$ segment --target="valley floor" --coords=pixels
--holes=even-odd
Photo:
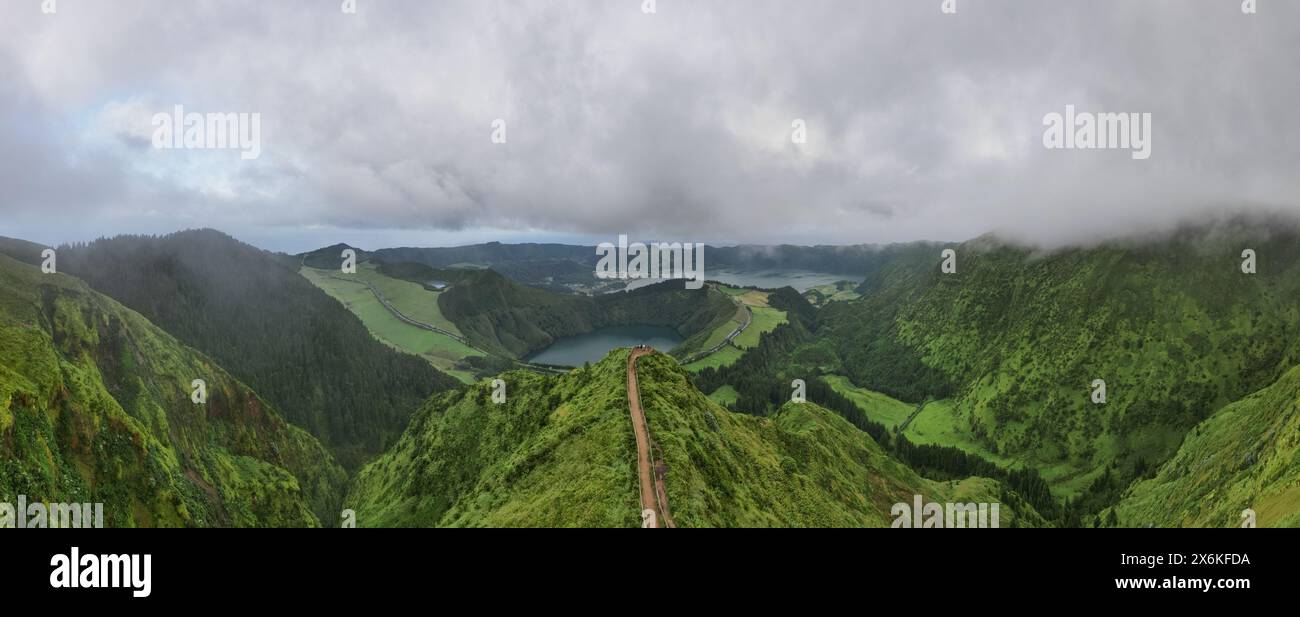
[[[391,278],[380,273],[372,263],[358,264],[356,275],[346,275],[332,271],[303,267],[300,273],[357,315],[375,338],[396,349],[422,357],[439,369],[458,378],[465,383],[473,383],[473,373],[458,366],[460,360],[473,356],[487,355],[451,337],[406,323],[394,315],[376,298],[364,282],[374,284],[404,315],[455,333],[460,333],[455,325],[444,317],[438,309],[437,302],[438,292],[428,291],[418,284]],[[356,276],[357,281],[346,280],[350,276]]]

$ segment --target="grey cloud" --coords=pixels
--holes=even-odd
[[[159,227],[211,226],[271,237],[280,228],[450,230],[495,229],[589,235],[624,233],[718,243],[808,241],[839,243],[971,238],[992,230],[1050,245],[1163,227],[1192,219],[1247,211],[1300,211],[1300,131],[1291,119],[1300,88],[1291,65],[1300,54],[1300,4],[1261,0],[1259,14],[1246,17],[1232,1],[959,1],[958,15],[941,15],[938,0],[659,2],[657,15],[643,15],[638,1],[519,2],[358,0],[359,15],[343,15],[332,2],[175,2],[128,0],[112,3],[61,2],[54,17],[6,3],[0,36],[0,121],[0,179],[7,188],[0,210],[10,220],[51,220],[72,215],[102,225],[104,233],[130,232],[142,220]],[[156,152],[128,134],[109,144],[86,137],[101,108],[135,99],[163,112],[180,103],[192,111],[249,111],[263,114],[263,156],[254,162],[188,151]],[[1152,159],[1133,162],[1126,152],[1045,150],[1041,145],[1042,117],[1071,103],[1081,110],[1153,113]],[[806,119],[810,143],[797,148],[788,139],[792,119]],[[507,120],[508,144],[488,141],[495,118]]]

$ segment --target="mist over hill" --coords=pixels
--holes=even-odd
[[[317,439],[284,420],[274,406],[202,354],[148,322],[145,318],[67,275],[42,273],[38,268],[0,254],[0,502],[15,503],[20,495],[33,503],[103,503],[104,527],[329,526],[336,520],[347,476]],[[193,402],[193,380],[203,380],[206,399],[202,404]]]
[[[362,526],[636,525],[638,513],[622,370],[627,351],[558,375],[515,362],[560,338],[612,324],[659,323],[678,328],[688,340],[731,328],[742,294],[783,316],[725,363],[683,367],[667,353],[641,359],[641,397],[661,455],[671,468],[665,488],[681,526],[886,525],[890,506],[912,494],[1004,503],[1004,520],[1032,526],[1232,526],[1246,509],[1264,526],[1294,526],[1291,464],[1293,377],[1300,362],[1300,229],[1288,218],[1233,218],[1079,246],[1046,249],[987,234],[962,243],[840,247],[734,247],[717,261],[757,268],[844,268],[863,279],[848,295],[816,303],[790,288],[760,292],[714,285],[691,291],[674,282],[596,296],[550,291],[514,281],[488,264],[379,261],[385,249],[363,250],[341,243],[299,256],[268,253],[211,230],[116,238],[57,248],[60,275],[41,275],[42,245],[11,239],[0,241],[9,279],[6,427],[13,436],[5,490],[57,497],[105,496],[150,504],[113,525],[318,525],[336,517],[345,490]],[[345,248],[353,248],[369,276],[414,286],[414,295],[395,299],[408,311],[425,311],[486,352],[468,386],[445,376],[424,359],[384,344],[347,302],[325,294],[299,270],[315,266],[335,277]],[[101,414],[83,400],[100,400],[136,419],[121,429],[159,441],[158,451],[113,454],[137,470],[108,481],[80,444],[113,438],[65,423],[33,423],[42,409]],[[191,423],[182,372],[207,371],[215,418],[194,426],[182,443],[157,432],[157,421]],[[523,254],[545,263],[587,253],[584,247],[473,248],[480,260]],[[38,442],[62,448],[53,465],[31,458]],[[808,404],[790,404],[791,380],[806,381]],[[27,347],[55,354],[37,363],[15,351]],[[492,402],[495,378],[510,392],[503,405]]]
[[[60,268],[138,312],[189,345],[210,356],[277,406],[287,419],[314,434],[349,467],[383,450],[402,430],[411,412],[431,393],[457,386],[457,381],[420,360],[391,350],[373,338],[351,313],[298,274],[295,264],[210,229],[157,236],[126,236],[58,248]]]
[[[955,251],[955,272],[945,273],[939,247],[901,254],[871,274],[859,288],[861,299],[827,304],[800,335],[794,325],[774,333],[766,353],[811,373],[846,374],[856,385],[916,403],[933,398],[952,402],[943,415],[952,424],[950,442],[1005,465],[1038,468],[1063,498],[1082,500],[1093,513],[1112,502],[1130,481],[1141,478],[1175,454],[1187,432],[1227,404],[1275,382],[1300,360],[1300,231],[1275,221],[1238,222],[1187,227],[1142,240],[1127,237],[1086,248],[1030,249],[987,236],[942,247]],[[741,387],[741,403],[754,411],[769,395]],[[1106,402],[1098,405],[1091,397],[1098,379],[1105,381]],[[1253,251],[1255,273],[1243,273],[1245,251]]]

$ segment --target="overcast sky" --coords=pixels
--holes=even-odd
[[[640,238],[713,243],[843,243],[965,239],[995,230],[1047,245],[1166,226],[1185,219],[1258,210],[1300,212],[1300,1],[1258,0],[1258,14],[1242,14],[1240,0],[957,0],[957,14],[942,14],[940,0],[765,1],[659,0],[650,15],[639,0],[493,2],[357,0],[357,14],[343,14],[340,1],[57,0],[55,14],[42,14],[41,0],[0,0],[0,233],[51,243],[124,233],[215,227],[266,248],[297,251],[341,241],[368,247],[527,240],[602,241],[622,232]],[[1043,118],[1070,105],[1081,111],[1151,113],[1151,157],[1135,161],[1127,151],[1045,149]],[[188,112],[260,113],[260,157],[244,161],[237,150],[158,149],[152,145],[154,115],[180,105]],[[806,144],[791,143],[793,120],[806,122]],[[495,119],[505,120],[506,144],[491,141]]]

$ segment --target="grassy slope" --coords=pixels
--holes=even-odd
[[[907,419],[915,409],[916,405],[899,401],[887,395],[854,386],[846,377],[839,375],[824,375],[823,380],[839,393],[847,397],[865,412],[870,419],[892,429]]]
[[[683,353],[699,348],[712,334],[724,328],[728,333],[735,328],[733,303],[711,286],[703,291],[683,290],[680,283],[652,285],[630,292],[591,297],[559,294],[514,283],[496,272],[435,270],[416,264],[382,264],[361,263],[355,276],[373,282],[403,313],[430,324],[463,333],[477,345],[507,359],[523,351],[543,348],[559,337],[587,332],[606,325],[633,324],[667,325],[687,338],[677,349]],[[466,383],[472,383],[474,372],[458,364],[465,358],[484,354],[445,336],[405,324],[391,315],[363,285],[338,280],[336,271],[305,268],[300,273],[357,315],[375,337],[394,348],[425,357],[437,367]],[[433,278],[452,281],[450,291],[432,293],[413,281]],[[732,350],[704,362],[716,362],[740,356]],[[765,302],[765,294],[740,296],[754,302]],[[768,315],[766,323],[778,319]],[[427,298],[436,298],[432,306]]]
[[[1300,367],[1288,372],[1275,384],[1224,407],[1191,431],[1177,453],[1159,469],[1154,477],[1134,484],[1115,508],[1116,523],[1122,526],[1193,527],[1236,527],[1242,523],[1241,513],[1246,508],[1254,509],[1259,527],[1300,527]]]
[[[676,355],[686,355],[711,348],[724,341],[728,335],[750,318],[743,307],[749,307],[753,312],[753,323],[732,341],[734,346],[727,346],[708,356],[687,365],[688,371],[697,372],[708,367],[728,366],[740,357],[744,350],[756,346],[762,334],[771,331],[787,320],[785,312],[768,306],[769,292],[739,288],[718,284],[713,287],[743,304],[729,320],[715,324],[707,337],[682,345],[678,349],[684,352]]]
[[[753,320],[750,326],[733,340],[734,345],[742,349],[748,349],[757,345],[761,334],[772,331],[779,325],[788,322],[784,312],[774,308],[753,307]]]
[[[461,385],[419,358],[398,352],[374,339],[357,317],[297,273],[297,260],[263,251],[214,230],[191,230],[162,236],[121,236],[58,249],[59,270],[78,277],[97,291],[128,306],[187,345],[206,354],[273,404],[285,418],[316,436],[346,468],[352,469],[387,448],[402,432],[413,410],[432,393]]]
[[[625,385],[626,350],[615,350],[601,363],[560,376],[541,376],[524,372],[506,373],[508,401],[499,406],[490,402],[490,382],[484,382],[464,393],[435,396],[419,412],[397,446],[362,470],[346,503],[357,510],[359,526],[639,526],[634,440],[628,416]],[[658,353],[640,362],[642,393],[652,432],[669,464],[668,487],[674,518],[681,527],[809,525],[888,526],[891,505],[916,493],[940,502],[956,496],[973,501],[998,501],[1001,487],[994,481],[975,479],[951,483],[926,481],[889,456],[868,437],[833,414],[811,404],[786,408],[771,419],[728,413],[688,384],[685,372],[669,357]],[[1003,526],[1018,518],[1014,508],[1003,505]],[[1030,510],[1021,522],[1040,522]]]
[[[956,407],[951,399],[942,399],[928,402],[908,426],[904,434],[911,441],[916,444],[929,444],[956,447],[968,453],[973,454],[1004,467],[1017,467],[1023,460],[1000,455],[989,448],[987,444],[975,438],[956,412]],[[1051,482],[1054,478],[1048,473],[1050,469],[1040,466],[1039,471],[1044,474],[1044,479]]]
[[[359,526],[639,526],[635,469],[635,447],[627,410],[624,365],[616,359],[553,377],[518,370],[501,375],[507,386],[506,404],[491,403],[491,381],[483,381],[463,394],[434,396],[418,411],[406,433],[391,450],[360,471],[346,504],[355,509]]]
[[[718,388],[708,396],[716,403],[724,407],[735,403],[738,398],[738,393],[735,388],[729,385],[725,385]]]
[[[855,383],[909,401],[929,395],[952,396],[955,433],[991,452],[1027,460],[1043,471],[1060,494],[1073,495],[1111,463],[1158,462],[1173,454],[1185,432],[1218,407],[1274,380],[1283,368],[1300,362],[1296,336],[1300,329],[1300,257],[1294,232],[1270,233],[1250,228],[1191,233],[1138,248],[1118,244],[1039,256],[980,238],[957,247],[960,269],[952,276],[938,273],[938,251],[920,262],[913,257],[883,270],[863,286],[863,300],[826,306],[819,337],[835,342],[843,367]],[[1243,246],[1255,247],[1262,259],[1259,275],[1242,275],[1239,255]],[[1104,407],[1091,404],[1089,385],[1096,378],[1107,379],[1109,401]]]
[[[35,268],[0,255],[0,501],[13,502],[20,493],[33,501],[104,502],[105,526],[313,526],[335,520],[346,476],[317,440],[285,422],[266,402],[209,360],[147,322],[143,317],[64,275],[43,275]],[[202,408],[190,402],[190,382],[198,377],[207,381],[208,403]]]
[[[518,284],[491,270],[458,273],[458,279],[439,298],[439,308],[476,346],[504,357],[522,357],[548,346],[561,337],[586,333],[605,326],[636,324],[674,327],[685,340],[681,349],[691,349],[721,322],[731,317],[735,309],[729,298],[710,287],[700,290],[684,290],[682,281],[670,281],[647,286],[632,291],[591,296],[562,294]]]
[[[701,351],[711,348],[725,341],[728,335],[743,324],[748,317],[747,311],[742,307],[738,307],[735,313],[730,319],[714,328],[710,333],[708,337],[701,342],[698,346]]]
[[[934,482],[921,477],[839,416],[812,403],[787,404],[770,417],[758,417],[726,411],[690,385],[686,372],[668,357],[658,354],[639,360],[641,395],[652,434],[668,464],[667,487],[672,513],[680,527],[741,526],[888,526],[892,521],[890,506],[920,493],[926,500],[943,502],[960,497],[964,500],[995,502],[1000,500],[1000,485],[992,480],[971,478],[960,482]],[[1042,523],[1032,509],[1021,506],[1022,517],[1008,504],[1003,504],[1003,525]]]
[[[441,313],[437,300],[442,292],[426,290],[422,285],[385,276],[368,263],[358,267],[358,274],[371,281],[399,311],[411,318],[458,334],[462,334],[456,326]]]
[[[845,281],[829,284],[816,286],[809,289],[804,295],[812,303],[816,305],[823,305],[832,301],[846,301],[858,299],[861,295],[856,291],[857,285],[851,282]]]
[[[727,346],[708,356],[684,366],[688,371],[697,372],[712,367],[730,366],[743,355],[743,351],[731,346]]]
[[[379,302],[371,291],[360,283],[339,280],[336,276],[347,277],[336,271],[302,268],[302,275],[341,303],[358,317],[375,338],[396,349],[423,357],[441,370],[467,383],[472,381],[473,371],[457,368],[457,362],[466,357],[485,355],[480,352],[444,335],[413,326],[398,319]],[[355,277],[374,283],[400,311],[416,320],[459,333],[455,325],[443,316],[437,306],[437,292],[427,291],[420,285],[387,277],[377,271],[371,263],[359,264]]]

